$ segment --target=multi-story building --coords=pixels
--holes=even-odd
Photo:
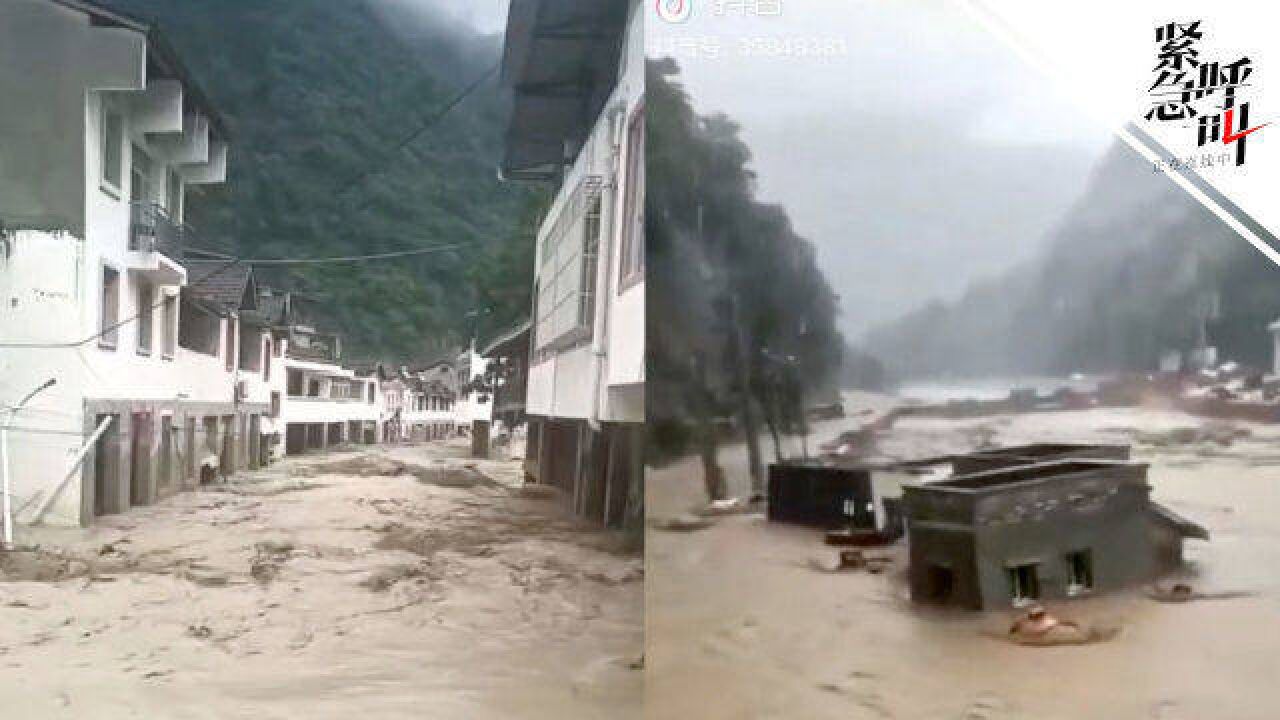
[[[244,428],[265,409],[236,398],[237,335],[235,312],[192,291],[182,252],[190,233],[182,224],[186,189],[225,181],[229,137],[221,117],[153,26],[82,0],[6,0],[0,6],[0,279],[0,405],[11,411],[35,388],[45,387],[14,413],[8,446],[11,491],[28,520],[41,513],[48,522],[89,524],[95,515],[124,511],[196,483],[206,463],[230,472],[247,462]]]
[[[455,366],[449,362],[440,360],[411,371],[406,370],[407,381],[403,415],[404,439],[412,441],[442,440],[453,436],[458,427],[460,405],[458,398]]]
[[[639,517],[642,500],[642,432],[644,417],[644,59],[641,3],[636,0],[511,0],[502,73],[515,94],[502,173],[508,179],[553,183],[558,191],[538,231],[526,410],[529,420],[526,471],[534,480],[563,487],[571,495],[575,511],[613,526]]]
[[[276,368],[270,379],[270,431],[278,441],[271,451],[274,456],[294,455],[348,443],[374,443],[378,440],[383,403],[376,374],[358,375],[356,371],[341,364],[341,338],[336,334],[318,330],[315,321],[323,312],[303,295],[267,289],[259,293],[259,302],[263,304],[267,322],[272,326],[270,344]]]

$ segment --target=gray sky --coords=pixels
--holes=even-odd
[[[955,297],[975,278],[992,274],[1030,257],[1043,246],[1044,236],[1082,191],[1090,169],[1110,142],[1110,133],[1083,118],[1058,94],[956,6],[935,0],[685,0],[693,3],[693,16],[683,24],[666,23],[650,13],[646,31],[650,53],[670,55],[680,61],[686,86],[699,112],[723,111],[737,120],[754,155],[761,199],[785,205],[798,231],[816,244],[823,269],[842,300],[844,330],[852,339],[872,325],[892,319],[935,297]]]

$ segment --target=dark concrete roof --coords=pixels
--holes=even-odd
[[[1150,502],[1150,510],[1154,519],[1171,527],[1185,537],[1190,537],[1208,541],[1210,537],[1208,531],[1202,526],[1179,515],[1167,507],[1155,502]]]
[[[181,61],[177,53],[160,31],[157,22],[118,11],[102,0],[48,0],[54,3],[86,13],[98,24],[124,27],[144,34],[148,42],[149,54],[164,74],[180,81],[184,90],[184,97],[189,97],[208,119],[216,137],[228,142],[231,136],[225,120]]]
[[[557,177],[563,164],[573,159],[565,157],[566,144],[576,152],[592,126],[615,83],[630,0],[511,0],[505,37],[503,79],[514,89],[513,108],[507,132],[505,155],[502,166],[503,176],[519,179],[551,179]]]
[[[495,353],[510,354],[528,353],[528,336],[531,326],[530,320],[526,319],[504,330],[488,340],[479,354],[485,357],[492,357]]]
[[[196,260],[188,259],[184,263],[188,273],[188,283],[192,293],[233,310],[257,310],[257,294],[250,266],[238,263],[231,265],[222,260]]]

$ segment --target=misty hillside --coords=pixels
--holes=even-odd
[[[530,191],[497,180],[506,110],[496,75],[438,124],[399,153],[392,150],[458,92],[496,64],[501,54],[501,37],[478,35],[465,26],[431,18],[428,12],[406,13],[384,0],[219,0],[215,3],[174,0],[110,0],[120,10],[155,20],[228,121],[233,135],[228,182],[189,198],[187,218],[205,247],[251,257],[308,257],[372,253],[456,243],[475,243],[473,247],[389,262],[305,267],[266,275],[266,281],[312,291],[332,310],[334,328],[347,336],[348,356],[405,358],[429,353],[447,343],[460,342],[472,332],[465,314],[476,308],[493,307],[480,334],[510,323],[528,310],[535,211]],[[350,181],[369,169],[378,171],[344,192]]]
[[[1039,259],[974,285],[955,303],[931,302],[897,321],[869,332],[864,346],[899,376],[1093,372],[1155,369],[1162,350],[1194,348],[1200,331],[1200,317],[1218,300],[1221,316],[1206,323],[1209,343],[1218,346],[1221,357],[1264,367],[1270,360],[1270,340],[1265,326],[1280,315],[1280,271],[1246,242],[1124,146],[1116,144],[1098,166],[1085,193],[1052,234],[1049,250]]]

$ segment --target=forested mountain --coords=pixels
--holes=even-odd
[[[501,55],[501,37],[481,35],[452,21],[399,12],[377,0],[107,0],[106,5],[155,22],[227,119],[233,135],[228,182],[189,197],[187,219],[204,247],[254,258],[303,257],[364,254],[460,243],[467,247],[389,262],[294,267],[259,271],[265,282],[313,292],[331,310],[334,329],[344,333],[349,356],[411,359],[466,340],[474,330],[469,311],[491,308],[480,320],[482,337],[527,314],[532,276],[532,238],[542,194],[497,179],[507,107],[495,73],[443,119],[401,150],[395,148],[467,86],[495,66]]]
[[[696,115],[679,80],[677,63],[666,58],[648,62],[647,230],[648,328],[647,422],[655,458],[683,451],[695,438],[705,440],[711,425],[732,416],[735,423],[761,422],[776,433],[802,428],[804,404],[828,400],[838,378],[843,341],[836,327],[837,299],[816,264],[813,246],[794,232],[785,209],[757,201],[750,152],[739,136],[739,127],[724,115]]]
[[[1152,371],[1165,349],[1188,350],[1196,346],[1203,328],[1221,357],[1265,368],[1270,360],[1270,339],[1265,326],[1280,316],[1280,269],[1127,147],[1116,144],[1101,162],[1084,194],[1054,233],[1048,251],[1041,258],[974,285],[956,303],[930,302],[906,317],[870,332],[863,344],[897,376],[1134,371]]]

